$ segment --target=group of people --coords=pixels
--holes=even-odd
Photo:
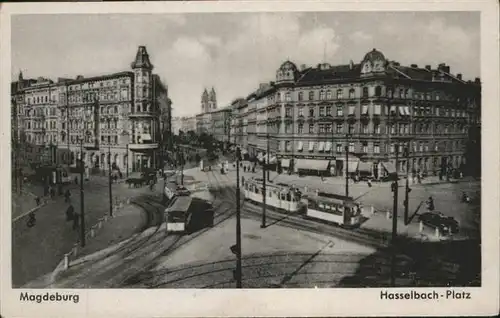
[[[79,216],[76,212],[71,202],[71,193],[69,189],[63,192],[62,185],[58,185],[59,195],[64,195],[65,203],[70,203],[66,211],[66,221],[73,221],[73,229],[77,229],[79,225]],[[36,216],[33,210],[28,216],[27,227],[33,227],[36,223]],[[52,186],[44,187],[44,196],[50,195],[52,199],[55,197],[55,188]],[[41,198],[37,195],[34,199],[37,207],[42,204]]]

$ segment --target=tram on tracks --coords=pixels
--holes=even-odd
[[[347,197],[342,195],[320,192],[316,193],[310,193],[305,195],[305,201],[307,205],[306,213],[305,217],[318,220],[330,222],[343,227],[351,228],[360,224],[361,220],[361,210],[360,205],[353,200],[352,197]]]
[[[188,196],[177,196],[179,197],[174,197],[174,201],[165,209],[165,213],[166,227],[167,232],[176,233],[186,233],[188,229],[188,226],[190,223],[193,211],[192,210],[192,198]]]
[[[301,208],[300,200],[302,195],[298,189],[284,184],[274,184],[266,184],[266,205],[275,208],[275,209],[293,213],[299,212]],[[262,204],[263,200],[262,196],[263,192],[263,180],[258,178],[253,178],[245,181],[243,187],[245,200],[248,200],[258,204]]]

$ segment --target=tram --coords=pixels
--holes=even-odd
[[[167,232],[180,233],[186,233],[191,220],[192,214],[192,198],[188,196],[180,196],[175,198],[171,205],[165,209],[165,213],[166,227]]]
[[[307,204],[307,208],[306,217],[309,218],[330,222],[345,227],[354,227],[360,224],[361,218],[361,208],[352,198],[340,195],[321,192],[308,194],[305,197]]]
[[[283,184],[266,184],[266,205],[281,210],[292,213],[299,212],[301,208],[300,200],[301,198],[301,193],[296,188]],[[263,203],[262,193],[263,189],[262,179],[257,178],[253,178],[245,181],[243,187],[245,200],[248,200],[259,204]]]

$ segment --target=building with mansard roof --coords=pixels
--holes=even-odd
[[[276,72],[276,81],[260,87],[248,97],[244,112],[239,112],[235,130],[241,136],[236,136],[239,145],[251,156],[258,157],[266,152],[268,142],[272,155],[278,158],[282,169],[297,172],[306,172],[342,175],[346,172],[368,174],[378,179],[396,170],[400,173],[419,171],[425,174],[440,174],[455,168],[463,168],[470,159],[465,155],[471,129],[477,131],[480,125],[481,83],[479,77],[472,81],[463,79],[462,74],[453,74],[450,67],[443,62],[434,67],[427,65],[420,67],[415,64],[404,66],[386,58],[382,52],[374,49],[366,54],[359,63],[352,62],[342,65],[319,64],[315,67],[297,66],[292,61],[285,61]],[[396,161],[396,149],[400,150]],[[346,150],[349,158],[346,162]]]
[[[56,82],[42,78],[35,80],[22,78],[21,72],[17,82],[12,83],[12,97],[16,101],[17,113],[16,130],[23,143],[36,147],[57,149],[55,156],[51,154],[52,163],[76,166],[78,162],[83,162],[90,171],[107,170],[109,164],[123,171],[132,172],[158,166],[160,158],[161,131],[171,130],[171,101],[168,95],[168,88],[153,71],[154,67],[145,46],[139,46],[130,69],[122,72],[92,77],[78,76],[74,79],[60,78]]]

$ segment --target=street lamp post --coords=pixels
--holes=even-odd
[[[84,186],[83,182],[84,176],[84,172],[83,151],[83,145],[84,139],[85,138],[81,137],[79,138],[80,144],[80,163],[81,161],[80,168],[80,208],[81,212],[80,219],[80,226],[81,246],[84,247],[85,245],[85,227],[84,206]]]
[[[241,154],[239,146],[236,152],[236,195],[236,254],[237,258],[236,267],[236,274],[237,288],[242,288],[242,271],[241,250],[241,223],[240,200],[240,187],[239,164]]]
[[[345,149],[346,155],[345,174],[345,196],[348,197],[349,195],[349,161],[348,163],[349,155],[349,142],[350,134],[347,134],[346,137],[346,144]]]
[[[408,143],[404,150],[404,154],[406,159],[406,181],[405,192],[404,209],[405,207],[404,214],[404,222],[406,226],[408,224],[409,208],[409,194],[410,190],[409,185],[409,166],[410,168],[409,159],[409,152],[410,144],[409,146],[409,141]]]
[[[394,180],[391,186],[394,193],[393,198],[393,203],[392,226],[392,232],[391,245],[392,249],[391,270],[391,286],[395,286],[395,277],[396,255],[397,225],[398,203],[398,161],[399,147],[399,143],[396,143],[395,148],[395,173]]]
[[[109,213],[112,218],[113,214],[113,206],[112,197],[113,199],[112,192],[112,176],[111,157],[111,147],[109,142],[108,147],[108,156],[109,182]]]

